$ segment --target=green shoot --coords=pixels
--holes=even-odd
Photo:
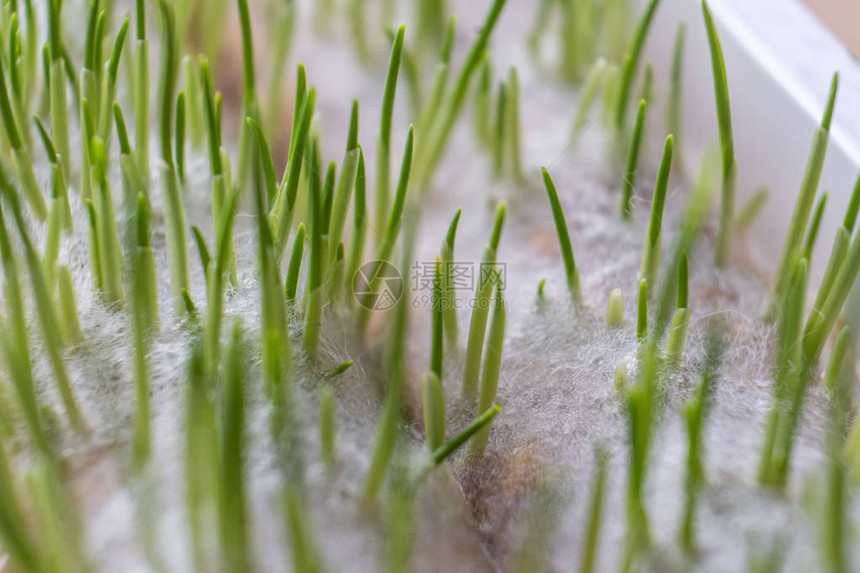
[[[670,77],[670,84],[667,117],[668,129],[668,133],[671,133],[679,143],[679,149],[681,149],[681,141],[682,89],[682,78],[684,58],[686,27],[685,21],[681,21],[678,25],[676,32],[673,48],[673,52]]]
[[[844,326],[835,339],[823,380],[823,385],[832,392],[836,390],[845,360],[850,342],[851,342],[850,327]]]
[[[507,117],[510,152],[510,159],[512,166],[512,174],[516,181],[523,180],[522,168],[520,131],[519,94],[519,81],[516,67],[512,66],[509,70],[508,81],[507,85],[509,94],[508,119]]]
[[[642,84],[640,91],[640,101],[642,100],[654,102],[656,95],[654,85],[654,77],[653,66],[650,62],[646,64]]]
[[[176,44],[175,17],[173,5],[165,0],[158,0],[158,8],[163,20],[162,39],[162,46],[161,85],[160,89],[161,97],[160,135],[161,139],[161,158],[168,166],[173,167],[172,138],[171,134],[172,126],[172,107],[174,99],[178,60],[178,48]]]
[[[682,252],[678,269],[678,279],[676,293],[676,308],[669,334],[666,354],[667,362],[672,365],[678,365],[681,360],[689,322],[690,312],[688,306],[688,273],[686,252]]]
[[[241,330],[238,321],[233,329],[230,345],[225,356],[221,421],[221,461],[220,474],[221,494],[219,498],[219,524],[221,559],[225,571],[236,573],[247,571],[249,562],[248,547],[247,515],[243,471],[245,432],[244,427],[245,413],[243,381],[244,362]]]
[[[170,265],[171,285],[174,300],[173,307],[175,316],[181,316],[185,307],[182,295],[182,290],[188,290],[189,285],[186,220],[184,207],[177,177],[173,168],[168,165],[160,167],[161,175],[161,185],[164,208],[164,214]]]
[[[54,142],[62,159],[63,173],[67,179],[70,175],[70,156],[68,108],[64,64],[62,57],[59,37],[60,15],[61,3],[52,1],[49,4],[49,26],[51,30],[49,45],[50,59],[49,78],[50,82],[48,86],[51,128]]]
[[[607,474],[607,453],[601,446],[595,449],[595,467],[593,475],[588,515],[588,519],[586,523],[586,534],[583,540],[579,571],[581,573],[590,573],[594,571],[599,540],[605,494]]]
[[[706,345],[706,363],[694,395],[684,406],[683,412],[688,436],[688,449],[685,482],[685,498],[681,529],[679,533],[681,547],[689,554],[695,550],[694,525],[698,504],[699,492],[705,481],[703,466],[703,426],[710,405],[717,369],[721,359],[723,339],[723,331],[717,322],[709,333]]]
[[[356,184],[356,179],[361,153],[358,146],[358,100],[353,101],[345,154],[340,173],[332,201],[330,220],[328,227],[329,251],[328,269],[333,269],[336,260],[338,244],[342,241],[353,190]]]
[[[332,467],[336,459],[335,441],[336,431],[336,406],[334,394],[329,385],[324,385],[320,391],[319,414],[320,438],[320,453],[322,458],[329,467]]]
[[[616,288],[611,291],[608,299],[606,313],[606,319],[607,325],[611,328],[619,328],[623,325],[624,319],[624,300],[623,293],[621,289]]]
[[[807,259],[800,259],[796,266],[791,282],[782,303],[778,331],[779,339],[774,390],[774,404],[768,417],[758,476],[762,484],[780,486],[785,484],[797,421],[808,381],[809,362],[804,342],[807,338],[801,330],[808,273]]]
[[[286,182],[282,183],[269,214],[269,223],[274,233],[275,249],[276,253],[282,253],[286,245],[286,241],[291,224],[298,188],[306,143],[314,110],[316,94],[315,89],[311,88],[303,101],[298,129],[294,129],[295,139],[295,145],[291,145],[287,169],[285,176]]]
[[[560,247],[564,264],[567,286],[575,303],[581,303],[581,295],[578,270],[575,261],[565,218],[555,186],[547,170],[543,167],[542,172],[543,181],[547,192],[554,221],[559,239]]]
[[[309,268],[305,293],[305,310],[303,340],[304,349],[310,356],[315,357],[319,346],[319,338],[322,316],[322,286],[325,261],[324,257],[323,232],[322,194],[319,170],[315,168],[309,175],[310,184],[308,189],[309,207],[310,241],[310,255]],[[310,165],[318,164],[318,151],[315,144],[310,144],[311,154]]]
[[[636,332],[637,340],[644,341],[647,336],[647,319],[648,315],[647,308],[647,279],[641,279],[639,285],[637,308],[637,317]]]
[[[437,257],[435,267],[433,283],[432,299],[431,340],[430,365],[430,371],[434,374],[441,380],[442,376],[443,358],[443,307],[444,303],[443,298],[443,275],[441,258]]]
[[[232,236],[233,221],[236,209],[238,190],[230,192],[219,211],[219,218],[216,223],[216,255],[210,263],[207,280],[207,297],[208,301],[207,318],[204,336],[205,346],[204,355],[207,372],[214,373],[217,368],[220,345],[221,326],[223,314],[224,278],[228,271],[231,252],[229,248],[231,244],[226,238]],[[187,278],[187,262],[185,269]],[[183,247],[183,257],[185,252]]]
[[[496,102],[496,114],[495,130],[492,138],[493,144],[493,169],[495,177],[500,177],[502,173],[505,156],[505,145],[507,136],[506,132],[507,100],[507,87],[504,81],[499,84]]]
[[[99,291],[102,289],[102,275],[99,248],[99,236],[97,224],[97,219],[94,207],[91,200],[85,198],[85,208],[88,216],[89,230],[88,236],[89,240],[89,259],[94,290]]]
[[[630,219],[632,216],[632,200],[635,189],[635,181],[638,164],[639,152],[643,133],[646,105],[646,100],[641,100],[639,105],[626,160],[624,180],[622,188],[621,207],[621,215],[623,219]]]
[[[59,265],[57,269],[58,288],[61,322],[63,338],[67,344],[72,344],[83,339],[83,333],[80,326],[76,304],[74,296],[74,289],[70,272],[68,266],[64,265]]]
[[[591,69],[586,76],[581,90],[576,112],[571,131],[571,137],[575,140],[585,127],[589,112],[593,105],[602,84],[607,76],[608,66],[606,60],[602,58],[598,58],[594,63]]]
[[[124,45],[129,23],[128,19],[125,18],[116,36],[110,59],[107,65],[107,72],[103,77],[102,88],[100,100],[101,105],[98,120],[98,134],[102,139],[107,140],[112,129],[113,113],[113,105],[116,94],[116,85],[119,63]]]
[[[334,378],[339,376],[344,373],[348,370],[355,364],[354,360],[348,360],[336,366],[328,375],[328,378]]]
[[[453,43],[456,21],[456,17],[452,16],[448,21],[443,39],[438,63],[437,63],[432,84],[418,120],[417,129],[419,134],[424,134],[429,131],[432,123],[438,112],[444,96],[449,74],[450,55]]]
[[[248,4],[248,0],[237,0],[238,11],[242,42],[243,80],[242,119],[249,117],[259,120],[259,113],[256,98],[256,89],[253,47],[253,38]],[[252,164],[253,136],[246,121],[241,121],[239,128],[239,136],[238,149],[239,157],[236,181],[241,187],[246,181]]]
[[[186,54],[181,61],[183,81],[183,87],[187,97],[187,112],[189,132],[192,145],[196,150],[203,145],[205,126],[204,101],[201,92],[200,78],[198,71],[197,60]]]
[[[492,317],[490,323],[484,358],[480,384],[480,393],[478,405],[478,414],[490,408],[495,401],[498,387],[506,323],[506,310],[502,292],[503,287],[500,279],[497,279],[495,298]],[[490,425],[488,424],[477,433],[472,441],[472,451],[479,454],[483,453],[489,437]]]
[[[829,135],[829,129],[838,86],[838,74],[834,74],[827,105],[821,125],[816,129],[803,179],[795,206],[770,294],[771,300],[766,316],[773,317],[787,288],[791,273],[799,258],[802,257],[803,241],[822,171]]]
[[[482,412],[476,419],[453,438],[432,453],[432,460],[435,465],[439,465],[467,441],[474,436],[483,430],[489,430],[489,425],[493,419],[503,408],[499,405],[495,405]]]
[[[736,217],[733,225],[737,232],[743,232],[747,230],[755,220],[769,197],[769,190],[767,186],[762,186],[748,199]]]
[[[614,117],[616,129],[619,131],[624,127],[627,110],[627,106],[643,46],[650,27],[651,22],[660,0],[650,0],[640,19],[625,58],[618,95],[616,100]]]
[[[488,56],[484,56],[482,62],[475,96],[474,109],[474,126],[476,138],[482,145],[489,146],[493,139],[490,127],[490,114],[492,98],[491,96],[492,82],[492,66]]]
[[[449,225],[446,237],[441,246],[441,258],[443,274],[442,295],[443,329],[449,348],[454,347],[458,339],[458,326],[456,310],[454,286],[454,247],[457,229],[462,210],[458,209]]]
[[[708,37],[711,60],[717,116],[720,136],[722,163],[722,186],[718,233],[715,248],[715,262],[720,267],[724,267],[728,264],[731,250],[732,231],[731,227],[734,215],[734,204],[737,166],[735,158],[730,106],[725,67],[720,41],[709,10],[706,1],[702,0],[702,9]]]
[[[268,88],[266,94],[266,113],[265,118],[268,125],[276,126],[280,124],[281,118],[280,114],[282,86],[288,58],[296,24],[296,9],[294,0],[275,3],[270,6],[272,13],[269,21],[271,26],[270,37],[271,44],[270,51],[270,63],[268,77]]]
[[[353,226],[349,241],[350,249],[346,264],[345,275],[346,285],[349,289],[355,274],[360,266],[364,253],[368,225],[367,218],[366,195],[366,176],[365,163],[363,151],[359,145],[359,152],[358,165],[355,178],[354,199]]]
[[[376,253],[375,266],[370,275],[369,291],[361,307],[359,317],[359,325],[364,326],[369,318],[368,314],[369,298],[376,287],[376,279],[383,262],[387,262],[390,258],[400,231],[409,183],[413,157],[414,131],[412,126],[410,126],[407,136],[397,189],[382,239]]]
[[[375,224],[379,229],[384,227],[389,208],[389,171],[392,116],[405,34],[405,26],[401,25],[398,29],[393,41],[384,88],[379,132],[377,138],[376,189],[375,202],[376,200]]]
[[[138,168],[149,179],[150,168],[149,153],[150,111],[150,71],[149,42],[146,36],[146,25],[144,5],[144,0],[136,0],[136,39],[134,59],[134,84],[133,99],[135,118],[135,147],[137,156]],[[192,101],[197,101],[193,94],[189,91]]]
[[[363,492],[363,498],[366,504],[370,504],[374,502],[382,485],[388,465],[396,444],[401,400],[397,389],[391,388],[387,394],[377,423],[372,456],[370,466],[365,477]]]
[[[437,375],[431,371],[422,376],[422,405],[425,436],[425,443],[429,451],[434,452],[444,444],[445,436],[445,402],[441,382]]]
[[[481,272],[476,288],[467,341],[463,378],[462,390],[464,397],[473,397],[477,394],[481,362],[481,356],[484,345],[491,297],[495,283],[499,278],[499,271],[495,266],[496,254],[506,211],[506,203],[501,203],[497,210],[489,244],[485,248],[481,263]]]
[[[137,195],[137,207],[135,219],[136,229],[136,252],[134,262],[134,286],[133,290],[135,321],[140,323],[140,328],[143,333],[150,333],[158,330],[159,320],[158,310],[157,281],[155,263],[152,251],[150,247],[149,228],[150,206],[147,196],[142,192]]]
[[[123,298],[123,290],[122,283],[123,269],[120,244],[116,224],[116,219],[111,190],[108,180],[106,150],[103,142],[100,137],[96,136],[91,141],[92,178],[96,193],[93,201],[98,231],[100,264],[102,283],[102,295],[107,303],[121,303]]]
[[[11,148],[13,163],[22,187],[23,193],[28,202],[33,213],[38,219],[43,220],[47,214],[47,206],[37,183],[29,157],[16,121],[6,84],[4,71],[0,65],[0,116],[9,146]]]
[[[179,91],[176,100],[176,110],[174,135],[175,139],[175,161],[176,169],[180,182],[185,182],[185,148],[186,126],[186,99],[184,91]]]
[[[418,188],[423,189],[430,177],[443,152],[454,125],[461,110],[471,77],[483,57],[491,34],[505,4],[506,0],[494,0],[477,36],[470,47],[458,76],[442,107],[441,116],[438,122],[435,122],[430,133],[426,134],[426,146],[422,145],[421,155],[418,161],[417,176]]]
[[[808,228],[802,251],[802,258],[810,260],[819,229],[824,210],[826,206],[828,195],[826,191],[821,195],[818,201],[813,212],[812,218]]]
[[[304,224],[299,224],[294,240],[288,265],[285,286],[285,297],[287,302],[294,303],[297,295],[297,288],[304,247],[306,230]]]
[[[642,262],[640,268],[640,278],[646,279],[649,284],[656,285],[656,277],[660,259],[662,239],[662,220],[670,173],[674,146],[673,136],[669,135],[666,140],[662,157],[656,180],[649,222],[643,248]]]

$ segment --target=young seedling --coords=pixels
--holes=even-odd
[[[807,259],[801,259],[796,265],[791,282],[782,303],[778,332],[779,338],[774,389],[774,404],[768,417],[759,470],[759,480],[762,484],[779,487],[784,485],[787,477],[796,426],[809,378],[809,364],[805,352],[802,324],[808,272]]]
[[[496,107],[495,130],[492,138],[493,146],[493,169],[495,177],[501,177],[504,165],[506,141],[508,136],[506,131],[507,101],[507,86],[505,82],[500,82],[498,89],[496,103]]]
[[[71,176],[70,157],[68,107],[64,64],[62,55],[61,32],[61,20],[60,13],[63,3],[52,0],[48,2],[49,38],[48,42],[49,66],[49,100],[52,137],[62,159],[63,173],[66,180]]]
[[[614,111],[615,127],[620,132],[624,127],[627,111],[628,102],[640,58],[641,52],[653,18],[660,0],[650,0],[640,19],[625,58]]]
[[[639,152],[643,135],[646,106],[646,100],[641,100],[639,105],[628,151],[626,161],[620,208],[622,219],[628,220],[632,218],[633,209],[632,200],[635,189]]]
[[[152,251],[150,247],[149,228],[150,206],[147,196],[142,192],[137,195],[137,207],[135,219],[136,227],[136,252],[134,262],[134,287],[133,291],[135,320],[139,322],[143,333],[157,332],[159,324],[156,267]]]
[[[464,397],[473,398],[477,394],[481,362],[481,356],[484,346],[491,296],[496,282],[499,278],[499,272],[495,264],[497,250],[505,217],[506,209],[505,203],[501,203],[497,210],[490,240],[484,251],[481,263],[482,272],[476,288],[467,341],[464,369],[462,391]]]
[[[542,172],[543,180],[548,196],[553,217],[557,232],[564,265],[567,285],[573,300],[578,305],[582,299],[579,281],[579,274],[575,261],[565,218],[555,186],[547,170],[543,167]]]
[[[607,452],[601,447],[597,447],[594,454],[595,464],[593,475],[586,531],[582,545],[579,573],[590,573],[594,571],[599,541],[605,494],[607,473]]]
[[[816,241],[820,225],[826,205],[828,196],[826,190],[821,196],[815,207],[807,232],[801,253],[801,257],[811,261],[812,252]]]
[[[625,391],[629,385],[629,379],[627,363],[623,360],[620,360],[616,365],[613,379],[614,387],[617,392]]]
[[[607,77],[608,65],[606,60],[602,58],[597,58],[585,78],[578,102],[574,120],[572,125],[571,134],[572,139],[576,140],[586,126],[588,115],[599,93],[601,86]]]
[[[288,0],[270,5],[271,12],[269,16],[270,28],[269,35],[271,44],[269,50],[270,57],[269,61],[268,86],[266,93],[266,123],[271,126],[279,126],[281,121],[282,91],[283,81],[294,33],[296,21],[296,9],[294,0]],[[270,128],[269,136],[273,135]]]
[[[429,451],[434,452],[445,443],[445,401],[441,381],[435,373],[429,372],[422,377],[422,404],[425,439],[425,443]]]
[[[417,132],[422,135],[428,132],[439,110],[448,80],[450,60],[454,37],[456,21],[455,17],[451,16],[448,21],[441,47],[438,61],[431,86],[426,99],[423,104],[417,125]]]
[[[673,52],[670,77],[670,84],[667,117],[667,123],[668,133],[671,133],[679,144],[678,146],[681,150],[681,126],[682,104],[682,75],[683,71],[686,27],[685,21],[680,21],[678,25],[676,32],[673,48]],[[680,160],[675,163],[680,165]]]
[[[431,304],[432,302],[430,370],[435,375],[441,380],[442,376],[443,358],[443,353],[444,349],[443,342],[444,335],[443,328],[443,307],[444,303],[443,296],[443,272],[441,259],[437,256],[434,273]]]
[[[356,184],[356,178],[360,160],[361,151],[358,144],[358,100],[353,100],[352,109],[345,153],[332,201],[331,215],[328,227],[329,251],[329,259],[327,265],[329,272],[334,268],[339,244],[343,239],[347,216],[352,198],[353,190]],[[342,285],[332,283],[332,291]]]
[[[611,291],[608,299],[606,313],[606,319],[607,325],[611,328],[619,328],[623,325],[624,319],[624,300],[623,293],[621,289],[616,288]]]
[[[497,21],[505,4],[506,0],[494,0],[478,35],[470,46],[459,74],[441,109],[441,117],[433,126],[431,132],[426,134],[426,145],[421,146],[422,151],[417,162],[417,180],[419,189],[423,189],[429,181],[433,171],[441,156],[462,107],[471,77],[481,60],[485,55],[485,50]]]
[[[68,266],[64,265],[57,266],[58,293],[62,331],[64,342],[69,345],[76,343],[84,338],[80,325],[75,299],[73,282]]]
[[[681,361],[685,344],[690,315],[688,304],[688,273],[686,252],[682,252],[679,265],[676,301],[676,308],[669,334],[666,353],[667,363],[677,366]]]
[[[34,175],[33,168],[25,145],[25,141],[19,130],[6,84],[5,72],[0,64],[0,119],[2,119],[3,127],[11,152],[14,166],[24,195],[27,200],[34,215],[40,220],[44,220],[47,214],[46,204]]]
[[[695,550],[695,532],[694,527],[700,491],[705,482],[705,476],[703,468],[703,426],[710,404],[717,371],[722,356],[723,334],[722,325],[716,322],[710,328],[706,345],[706,363],[694,395],[684,406],[683,412],[688,436],[688,449],[685,482],[685,498],[681,529],[679,533],[679,540],[682,547],[688,554]]]
[[[175,143],[175,162],[177,174],[181,183],[185,183],[185,149],[186,127],[186,99],[184,91],[180,90],[177,95],[176,102],[175,131],[174,129]]]
[[[304,349],[310,356],[315,357],[319,346],[319,338],[322,316],[322,294],[321,289],[323,282],[324,262],[322,191],[319,170],[315,169],[309,175],[309,182],[308,195],[310,234],[310,259],[305,294],[305,310],[303,340]],[[309,145],[311,151],[310,164],[314,165],[318,162],[316,145]]]
[[[397,83],[402,55],[405,30],[405,26],[400,25],[393,41],[385,83],[384,87],[379,131],[377,137],[376,186],[375,203],[376,209],[374,221],[377,228],[384,228],[389,209],[389,199],[390,187],[389,180],[391,135],[392,119]]]
[[[409,184],[413,156],[414,134],[413,127],[410,126],[407,136],[397,189],[385,229],[376,253],[374,266],[369,274],[368,291],[363,298],[358,317],[358,323],[363,328],[367,323],[369,316],[370,299],[377,286],[378,274],[384,263],[389,261],[400,232]]]
[[[840,331],[834,342],[822,382],[825,388],[832,392],[836,391],[851,339],[850,327],[844,326]]]
[[[489,57],[485,55],[482,60],[475,94],[474,109],[474,124],[475,136],[479,143],[489,148],[493,139],[493,135],[490,125],[490,111],[492,107],[492,65]]]
[[[220,477],[221,491],[219,509],[219,532],[221,559],[226,571],[237,573],[247,571],[249,562],[248,547],[247,515],[243,471],[245,452],[245,431],[244,427],[245,407],[243,380],[244,361],[241,329],[237,321],[234,326],[223,369],[223,395],[221,417]]]
[[[149,41],[146,36],[146,23],[145,4],[144,0],[135,0],[135,8],[136,38],[134,60],[134,84],[133,99],[135,118],[135,146],[137,157],[138,168],[148,182],[150,170],[149,149],[150,119],[150,74]],[[192,101],[197,101],[197,93],[188,92]]]
[[[162,43],[161,54],[162,60],[161,69],[160,92],[161,107],[160,114],[160,133],[161,159],[172,169],[174,165],[172,149],[172,135],[173,107],[177,71],[178,55],[179,51],[176,42],[175,19],[173,4],[163,0],[158,0],[158,6],[162,21]]]
[[[769,190],[767,186],[762,186],[748,199],[737,215],[733,224],[735,230],[739,233],[745,232],[755,220],[761,211],[768,199],[769,195]]]
[[[502,291],[503,287],[500,277],[496,282],[496,290],[493,310],[481,373],[480,392],[478,407],[478,414],[490,408],[496,399],[502,355],[506,322],[506,310]],[[486,446],[489,436],[490,426],[489,424],[476,434],[472,442],[472,451],[477,454],[482,454]]]
[[[102,78],[102,82],[98,120],[98,135],[104,140],[108,139],[113,126],[112,122],[114,118],[113,105],[116,95],[116,87],[119,64],[125,42],[129,21],[125,18],[116,36],[111,56],[107,64],[107,68]]]
[[[324,385],[320,391],[319,414],[320,440],[320,453],[322,458],[329,467],[332,467],[336,459],[335,441],[336,431],[336,406],[334,394],[329,385]]]
[[[443,275],[442,290],[442,305],[444,332],[449,348],[455,347],[458,339],[458,323],[457,319],[454,280],[454,247],[457,229],[462,210],[458,209],[453,217],[441,247],[441,259]]]
[[[657,176],[651,208],[651,212],[643,248],[642,262],[640,268],[640,278],[646,279],[649,284],[656,285],[656,278],[661,254],[662,234],[662,220],[670,173],[674,146],[673,138],[670,134],[665,141],[663,154]]]
[[[720,136],[722,164],[722,185],[718,232],[715,247],[715,261],[718,267],[725,267],[729,262],[731,247],[735,192],[737,170],[733,138],[730,106],[724,61],[720,41],[709,10],[706,1],[702,0],[702,10],[708,37],[716,104],[716,110]]]
[[[228,271],[229,255],[227,236],[232,235],[233,222],[236,209],[238,189],[229,194],[220,210],[216,234],[216,252],[207,274],[207,317],[204,335],[204,355],[206,371],[211,374],[216,373],[220,349],[221,328],[223,313],[224,279]]]
[[[242,111],[242,118],[252,118],[259,121],[259,111],[256,96],[256,88],[253,46],[253,39],[249,9],[247,0],[237,0],[237,4],[242,42],[243,82]],[[241,188],[247,182],[251,166],[255,164],[253,153],[254,149],[253,142],[254,137],[249,126],[246,121],[241,121],[239,128],[238,154],[239,154],[236,183]]]
[[[173,168],[167,164],[160,167],[162,196],[170,266],[170,282],[174,300],[173,305],[174,313],[177,317],[182,315],[185,307],[181,291],[189,289],[189,280],[187,246],[187,236],[185,210],[176,174]]]
[[[91,142],[92,179],[95,193],[93,205],[96,216],[97,234],[99,245],[99,260],[101,273],[102,287],[101,293],[105,301],[110,304],[118,304],[123,302],[123,289],[122,282],[123,272],[122,253],[116,225],[115,211],[107,172],[108,168],[106,150],[102,139],[96,135]]]
[[[647,307],[648,294],[647,293],[647,279],[640,279],[639,286],[637,308],[637,313],[636,336],[640,342],[644,341],[648,334],[647,323],[648,312]]]
[[[288,265],[285,284],[285,298],[288,303],[294,303],[297,295],[297,288],[304,248],[306,228],[304,224],[299,224],[294,240]]]
[[[366,175],[364,154],[360,145],[358,146],[359,153],[358,166],[356,172],[354,192],[353,224],[349,240],[350,247],[345,270],[346,290],[350,289],[356,272],[360,266],[364,255],[368,224],[367,219],[366,192]]]

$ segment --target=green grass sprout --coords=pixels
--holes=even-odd
[[[208,272],[207,299],[207,317],[204,335],[205,345],[205,352],[204,356],[207,372],[214,373],[217,368],[220,348],[221,328],[223,313],[224,281],[226,275],[229,271],[230,252],[229,247],[230,243],[225,238],[231,236],[236,209],[238,190],[230,192],[220,210],[216,229],[216,252],[210,264],[210,268]]]
[[[431,337],[430,369],[441,381],[442,375],[444,344],[444,329],[443,268],[441,258],[437,256],[435,266],[431,304],[432,302]]]
[[[319,337],[321,325],[323,300],[322,295],[323,276],[325,264],[322,193],[319,170],[314,168],[309,175],[308,201],[309,209],[310,239],[310,256],[305,295],[305,305],[304,328],[302,341],[304,349],[311,357],[315,357],[319,346]],[[318,164],[318,152],[314,143],[308,146],[311,150],[310,165]]]
[[[768,186],[762,186],[750,197],[742,207],[737,215],[733,224],[734,228],[737,232],[745,232],[755,220],[761,211],[768,199],[770,194]]]
[[[585,128],[589,113],[599,93],[600,89],[606,78],[609,65],[605,59],[601,58],[597,58],[585,78],[578,103],[571,131],[571,137],[575,139]]]
[[[506,128],[507,109],[507,86],[505,82],[500,82],[498,89],[496,101],[496,109],[495,128],[492,139],[493,145],[493,172],[496,177],[501,177],[504,166],[506,142],[508,136]]]
[[[476,138],[480,144],[489,147],[493,139],[493,134],[490,128],[490,111],[492,107],[492,65],[488,56],[484,56],[481,63],[481,68],[475,95],[474,108],[474,127]]]
[[[117,230],[115,211],[107,171],[108,167],[105,146],[101,138],[96,136],[91,141],[92,178],[95,191],[93,205],[96,216],[98,232],[100,265],[102,282],[101,293],[107,303],[121,303],[123,299],[123,273],[122,254],[119,237]]]
[[[803,178],[774,279],[770,294],[771,299],[766,310],[766,315],[769,319],[774,317],[791,278],[791,273],[799,258],[803,256],[803,242],[822,171],[829,137],[829,128],[838,88],[839,76],[834,74],[826,107],[821,125],[816,129]]]
[[[364,327],[369,317],[367,308],[369,299],[377,285],[377,275],[383,263],[389,261],[400,231],[410,178],[413,158],[414,130],[410,125],[405,145],[398,184],[385,229],[376,253],[374,267],[370,273],[369,291],[365,297],[359,313],[358,320],[359,325]]]
[[[621,215],[623,219],[631,220],[633,211],[632,200],[635,189],[638,160],[644,127],[644,123],[646,107],[646,101],[641,99],[638,109],[629,147],[628,148],[625,169],[624,179],[622,187],[621,206]]]
[[[441,247],[441,260],[443,273],[442,294],[443,329],[449,349],[456,345],[458,338],[458,324],[455,300],[454,277],[454,248],[457,229],[462,210],[458,208],[450,223],[444,240]]]
[[[496,405],[489,408],[483,412],[471,423],[453,438],[432,453],[432,460],[435,465],[439,465],[443,462],[460,447],[471,438],[480,432],[489,429],[489,425],[495,417],[502,409],[501,405]]]
[[[621,360],[616,363],[613,378],[613,384],[616,391],[621,392],[627,389],[629,385],[628,367],[626,361]]]
[[[637,313],[636,336],[638,341],[644,341],[648,334],[647,325],[648,312],[647,307],[648,292],[647,291],[647,279],[640,279],[639,286],[637,308]]]
[[[476,287],[468,334],[465,358],[462,389],[463,396],[472,398],[477,394],[482,354],[487,327],[491,299],[495,282],[499,279],[498,270],[495,266],[496,255],[506,212],[506,206],[504,202],[499,204],[497,209],[492,232],[489,244],[485,247],[481,263],[482,272]]]
[[[586,535],[583,537],[579,573],[592,573],[595,567],[602,519],[607,477],[607,452],[601,447],[596,447],[594,457],[595,464],[593,474],[588,512],[588,518],[586,524]]]
[[[623,293],[621,289],[616,288],[611,291],[608,299],[606,313],[606,319],[607,325],[611,328],[619,328],[623,325],[624,319],[624,300]]]
[[[173,5],[165,0],[158,0],[158,6],[162,21],[162,33],[160,95],[161,104],[160,113],[160,131],[161,159],[170,166],[173,167],[172,136],[173,105],[177,71],[178,50],[175,26],[175,17]]]
[[[67,265],[58,265],[57,270],[58,289],[62,332],[64,341],[68,344],[72,344],[83,340],[83,333],[80,326],[74,292],[74,288],[70,271]]]
[[[843,326],[836,338],[834,342],[822,382],[825,388],[832,392],[836,391],[839,380],[847,354],[848,348],[851,341],[851,332],[849,326]]]
[[[176,104],[175,125],[174,134],[175,142],[174,147],[176,171],[181,183],[185,183],[185,150],[186,128],[186,99],[185,92],[181,90],[177,93]]]
[[[682,79],[684,59],[686,28],[686,22],[682,21],[678,23],[674,42],[670,76],[670,84],[667,114],[667,132],[673,134],[681,150],[682,96]]]
[[[649,284],[656,285],[656,278],[660,260],[662,240],[662,221],[672,161],[674,145],[673,137],[669,135],[666,139],[663,153],[655,185],[649,221],[643,248],[642,262],[640,268],[640,278],[646,279]]]
[[[431,371],[422,376],[422,403],[425,443],[429,451],[433,452],[445,444],[445,404],[442,385],[438,376]]]
[[[825,191],[820,197],[815,207],[807,232],[801,253],[803,258],[811,260],[812,253],[818,233],[822,217],[827,203],[828,193]]]
[[[442,107],[439,122],[434,122],[432,131],[426,135],[426,145],[422,145],[418,162],[417,175],[418,189],[423,189],[429,181],[433,171],[441,156],[461,109],[471,77],[478,65],[485,56],[485,50],[497,21],[505,4],[506,0],[494,0],[481,27],[480,32],[471,45],[463,63],[458,76]]]
[[[715,262],[720,267],[724,267],[729,263],[732,235],[737,168],[734,147],[730,106],[725,67],[721,45],[710,11],[705,0],[702,0],[702,10],[708,37],[716,104],[716,110],[720,136],[722,164],[722,186],[718,232],[715,247]]]
[[[686,252],[682,252],[678,269],[678,279],[676,293],[676,308],[670,330],[667,344],[666,357],[669,364],[677,366],[681,360],[689,324],[690,314],[688,303],[688,269]]]
[[[614,117],[616,129],[620,131],[624,125],[626,117],[629,98],[640,58],[641,52],[653,18],[660,0],[650,0],[638,22],[636,29],[625,57],[619,89],[614,108]]]
[[[135,119],[135,146],[137,157],[138,167],[141,173],[148,175],[150,171],[149,152],[150,117],[150,58],[149,41],[146,36],[145,0],[135,0],[135,11],[136,35],[134,59],[134,84],[133,99]],[[189,92],[192,101],[196,101],[196,93]]]
[[[579,273],[576,265],[565,218],[555,186],[547,170],[543,167],[542,172],[543,181],[547,192],[558,237],[565,269],[567,286],[575,303],[580,303],[582,298],[579,281]]]
[[[304,224],[299,224],[294,239],[290,257],[289,259],[285,285],[285,297],[288,302],[295,302],[297,295],[297,288],[304,248],[306,228]]]
[[[366,197],[366,176],[365,161],[363,151],[359,143],[358,149],[359,155],[355,179],[352,225],[349,241],[350,248],[346,263],[345,274],[346,290],[351,288],[353,278],[358,270],[364,255],[367,231],[368,227]]]
[[[496,290],[489,330],[481,373],[480,392],[478,404],[478,413],[484,412],[492,406],[496,399],[498,387],[506,323],[506,308],[502,293],[504,289],[500,279],[496,279]],[[472,452],[479,454],[483,453],[489,437],[490,425],[488,424],[477,433],[472,441]]]
[[[336,460],[336,448],[335,444],[336,428],[336,404],[334,394],[329,385],[325,385],[320,389],[319,410],[320,444],[320,451],[321,457],[329,467],[332,467]]]
[[[166,165],[160,167],[162,196],[170,266],[170,282],[174,300],[173,307],[175,316],[181,316],[185,307],[181,291],[189,289],[186,219],[184,206],[176,174],[172,167]]]
[[[384,87],[379,131],[377,136],[375,214],[375,226],[383,229],[388,216],[390,187],[389,180],[389,173],[392,117],[398,78],[402,56],[405,31],[405,26],[401,25],[398,29],[392,43],[390,58]]]
[[[329,258],[327,266],[331,271],[336,261],[338,246],[342,241],[348,213],[357,176],[361,152],[358,145],[358,123],[359,113],[358,100],[353,100],[347,143],[343,161],[332,201],[330,220],[328,227],[329,251]],[[331,288],[340,287],[339,283]]]
[[[135,218],[136,232],[136,250],[133,269],[134,275],[134,287],[133,291],[135,320],[140,323],[140,327],[143,333],[151,333],[157,331],[159,327],[157,284],[156,268],[154,258],[150,244],[149,229],[150,207],[148,197],[142,192],[137,195],[137,206]]]
[[[237,6],[241,33],[243,74],[242,118],[252,118],[259,121],[259,111],[256,99],[256,88],[253,46],[253,36],[250,15],[247,0],[237,0]],[[239,156],[237,169],[236,182],[241,188],[248,180],[250,169],[253,164],[253,135],[247,122],[243,120],[240,124],[239,131],[238,152]]]
[[[113,125],[113,105],[116,95],[116,87],[119,65],[129,25],[129,20],[125,18],[116,36],[111,56],[108,62],[106,72],[103,76],[100,100],[100,109],[98,119],[98,134],[102,139],[107,140]]]
[[[428,133],[434,119],[438,113],[444,96],[449,74],[450,58],[456,25],[456,18],[452,15],[448,21],[441,46],[439,58],[428,94],[423,104],[416,129],[422,135]]]

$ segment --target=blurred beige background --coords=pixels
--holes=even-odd
[[[805,0],[810,7],[827,26],[841,39],[856,58],[860,59],[860,1],[856,0]]]

